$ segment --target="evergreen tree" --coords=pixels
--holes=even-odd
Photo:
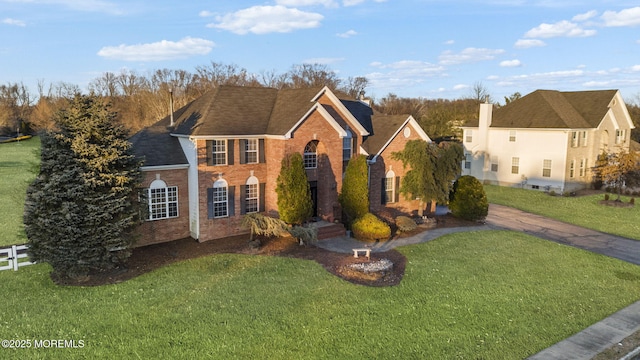
[[[84,275],[94,271],[106,271],[122,264],[129,257],[132,238],[130,231],[137,222],[138,212],[134,196],[135,190],[140,178],[139,165],[130,151],[130,146],[123,128],[114,124],[115,114],[95,96],[76,95],[67,108],[55,113],[56,130],[42,134],[41,161],[39,174],[27,191],[24,216],[25,229],[28,239],[30,257],[37,262],[47,262],[51,264],[54,274],[59,277],[72,277]]]
[[[368,183],[368,168],[366,156],[362,155],[350,159],[346,168],[342,186],[342,191],[339,195],[339,200],[343,211],[347,218],[347,222],[350,223],[369,212]]]
[[[313,214],[313,207],[309,185],[304,166],[303,160],[301,154],[296,152],[284,157],[281,163],[281,169],[277,181],[276,193],[278,194],[278,208],[280,219],[289,224],[300,224],[310,218]]]
[[[461,177],[455,182],[453,190],[453,195],[449,206],[454,216],[469,220],[478,220],[483,219],[487,216],[489,204],[482,183],[474,177],[469,175],[466,175]]]

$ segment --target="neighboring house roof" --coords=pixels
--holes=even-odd
[[[144,166],[165,166],[188,165],[188,163],[178,139],[178,138],[170,136],[170,121],[168,117],[153,125],[143,129],[134,135],[129,139],[132,144],[133,152],[135,156],[144,160]]]
[[[563,92],[552,90],[537,90],[525,96],[493,111],[491,127],[516,128],[555,128],[562,129],[597,128],[609,109],[609,105],[616,94],[617,90]],[[473,120],[465,125],[469,127],[478,127],[478,120]]]

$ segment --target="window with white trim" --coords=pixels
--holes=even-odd
[[[352,149],[353,137],[351,132],[348,128],[346,131],[347,135],[343,139],[343,161],[347,161],[351,159],[352,155]]]
[[[582,131],[581,133],[581,137],[580,141],[583,147],[586,147],[587,145],[587,131]]]
[[[464,168],[465,169],[471,169],[471,165],[472,155],[468,153],[466,155],[465,153]]]
[[[245,191],[245,213],[255,213],[259,211],[259,181],[255,176],[251,176],[246,182]]]
[[[551,172],[552,160],[548,159],[544,159],[543,161],[543,165],[542,176],[545,177],[551,177]]]
[[[512,157],[512,162],[511,173],[514,174],[518,174],[519,172],[519,157]]]
[[[468,143],[472,142],[473,138],[473,131],[468,129],[466,130],[465,131],[465,142],[469,142]]]
[[[621,144],[625,142],[626,140],[626,130],[623,130],[620,129],[616,130],[616,136],[615,143],[617,144]]]
[[[579,146],[579,134],[577,131],[573,131],[572,133],[571,131],[571,147],[575,147],[574,148]]]
[[[491,156],[490,161],[490,168],[492,172],[496,172],[498,171],[498,167],[499,161],[497,156]]]
[[[176,186],[168,187],[164,181],[157,179],[151,183],[150,188],[146,189],[148,202],[148,220],[157,220],[178,217],[178,203],[177,188]]]
[[[245,143],[245,163],[250,164],[254,163],[258,163],[258,139],[246,139],[244,143]]]
[[[584,177],[586,175],[587,163],[587,159],[584,159],[584,158],[580,160],[579,175],[580,177]]]
[[[313,169],[317,168],[317,149],[318,141],[314,140],[311,141],[305,146],[303,158],[304,164],[305,169]]]
[[[516,130],[510,130],[509,135],[509,142],[515,142],[516,140]]]
[[[226,180],[217,180],[213,185],[213,217],[216,218],[227,217],[229,212],[228,211],[228,188]]]
[[[387,172],[387,173],[384,180],[385,182],[385,203],[391,203],[395,202],[395,173],[391,170]]]
[[[227,165],[227,140],[212,140],[212,161],[213,165]]]
[[[569,172],[569,176],[570,178],[574,178],[575,174],[575,160],[571,160],[570,163]]]

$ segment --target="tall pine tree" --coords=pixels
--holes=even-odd
[[[310,188],[304,167],[303,160],[301,154],[296,152],[289,155],[282,159],[280,173],[277,179],[276,193],[278,194],[278,198],[277,202],[280,219],[289,224],[300,224],[310,218],[313,214],[313,206],[311,198]]]
[[[136,204],[135,191],[140,179],[139,164],[132,154],[125,130],[114,123],[115,115],[98,97],[76,95],[67,108],[55,114],[56,130],[42,134],[41,161],[39,174],[27,191],[24,216],[25,229],[28,239],[30,257],[34,260],[51,264],[54,274],[59,278],[79,276],[98,271],[106,271],[123,264],[129,256],[132,239],[131,231],[137,222],[139,212]]]

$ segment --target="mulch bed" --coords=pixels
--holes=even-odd
[[[161,244],[151,245],[134,249],[125,267],[115,269],[109,272],[94,273],[78,278],[71,279],[51,277],[57,284],[76,286],[97,286],[118,283],[131,279],[159,268],[180,261],[216,254],[227,253],[244,254],[262,256],[278,256],[296,258],[316,261],[332,274],[352,283],[369,286],[391,286],[399,284],[404,274],[406,262],[406,257],[396,250],[372,253],[370,261],[363,257],[355,258],[350,254],[336,253],[311,245],[299,245],[294,238],[286,237],[263,239],[260,247],[254,248],[248,243],[247,235],[243,235],[200,243],[190,238],[183,239]],[[347,265],[355,263],[380,260],[387,259],[395,264],[391,270],[381,274],[365,274],[361,272],[347,270]],[[455,218],[449,215],[437,216],[437,227],[475,226],[476,222],[467,221]],[[400,234],[396,237],[412,236],[428,229],[420,228],[408,234]]]

